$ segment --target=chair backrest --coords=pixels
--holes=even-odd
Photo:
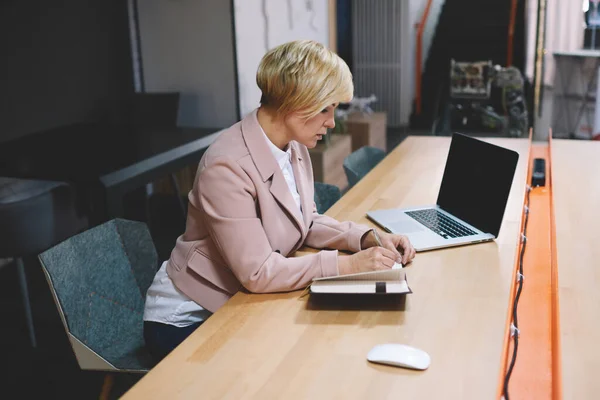
[[[318,182],[314,182],[314,200],[319,214],[323,214],[334,204],[341,198],[341,191],[337,186],[329,184]]]
[[[354,186],[361,179],[369,173],[379,162],[385,158],[385,152],[381,149],[368,146],[363,146],[349,155],[344,160],[343,165],[348,181],[350,187]]]
[[[103,224],[74,236],[39,255],[40,260],[79,364],[82,369],[141,371],[148,370],[152,364],[143,339],[143,315],[146,292],[153,280],[157,267],[157,256],[149,231],[144,223],[117,219]]]
[[[19,257],[29,255],[36,255],[65,239],[83,230],[87,223],[85,217],[78,215],[74,188],[63,182],[6,178],[0,177],[0,257]]]
[[[133,125],[140,126],[171,127],[176,127],[178,118],[180,98],[179,92],[157,92],[153,93],[134,93],[130,119]]]

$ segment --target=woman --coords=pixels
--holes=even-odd
[[[315,278],[390,268],[397,262],[408,263],[415,256],[415,250],[405,236],[380,233],[382,247],[378,247],[375,232],[368,227],[349,222],[341,222],[315,212],[313,174],[308,148],[313,148],[334,125],[334,110],[340,102],[349,102],[353,95],[352,75],[343,60],[322,45],[312,41],[296,41],[274,48],[263,57],[257,72],[257,84],[262,92],[261,105],[241,121],[221,133],[200,161],[195,183],[189,194],[189,206],[185,233],[179,237],[169,260],[163,263],[147,293],[144,329],[148,349],[158,362],[240,289],[256,293],[288,291],[304,288]],[[304,245],[325,250],[301,257],[287,257]],[[350,251],[354,255],[339,255],[337,250]]]

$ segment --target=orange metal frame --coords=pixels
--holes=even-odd
[[[546,159],[546,186],[532,189],[530,196],[526,246],[523,261],[524,284],[518,305],[519,337],[519,346],[515,365],[510,380],[508,390],[509,395],[515,398],[562,399],[561,383],[557,271],[551,172],[551,138],[549,144],[532,144],[530,149],[527,179],[528,185],[531,179],[533,161],[536,157]],[[512,313],[517,286],[517,276],[519,268],[519,256],[523,244],[519,236],[519,244],[517,252],[506,325],[505,340],[497,396],[502,397],[505,377],[513,350],[513,339],[511,335]],[[519,232],[523,232],[524,214]]]
[[[555,211],[554,200],[551,192],[550,199],[550,212],[551,246],[552,262],[551,266],[552,284],[552,296],[553,300],[552,307],[553,320],[552,329],[552,341],[553,345],[552,362],[552,375],[553,379],[552,386],[554,399],[562,399],[562,367],[560,333],[560,311],[559,307],[558,276],[557,251],[556,242]],[[552,129],[549,129],[549,143],[548,158],[550,167],[548,173],[548,180],[552,189],[552,162],[551,158],[552,150]]]
[[[507,57],[506,66],[512,66],[513,50],[514,34],[516,22],[516,16],[517,6],[518,0],[512,0],[511,5],[509,25],[508,34],[507,53]]]

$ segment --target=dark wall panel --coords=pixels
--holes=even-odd
[[[0,5],[0,142],[42,130],[68,124],[106,119],[119,120],[123,114],[128,95],[133,92],[132,74],[127,13],[127,2],[122,0],[67,0],[57,1],[35,0],[29,1],[3,0]]]

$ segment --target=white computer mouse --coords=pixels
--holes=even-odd
[[[424,370],[428,368],[430,364],[430,356],[424,351],[407,345],[390,343],[377,345],[370,350],[367,356],[368,361],[375,363],[384,364],[393,366],[420,370]]]

